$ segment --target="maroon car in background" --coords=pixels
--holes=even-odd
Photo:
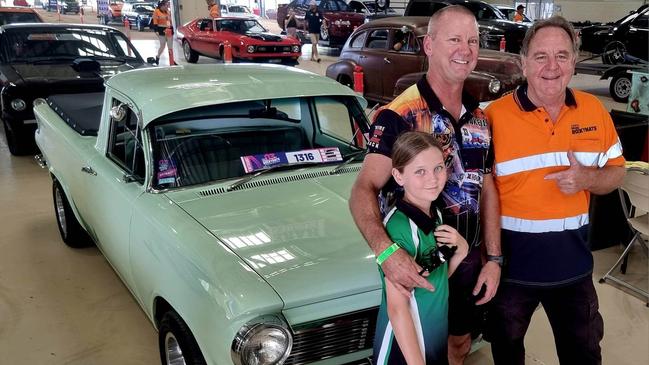
[[[330,47],[342,47],[349,36],[356,28],[364,23],[365,19],[365,15],[353,12],[343,0],[316,0],[318,7],[327,23],[327,27],[321,27],[320,38],[320,44],[326,45]],[[311,0],[294,0],[288,4],[280,4],[277,11],[277,21],[280,28],[284,29],[284,21],[290,8],[295,10],[298,28],[298,35],[303,42],[308,42],[309,36],[303,31],[305,14],[309,9],[309,4]]]
[[[229,42],[231,46],[233,59],[238,61],[281,63],[296,65],[301,54],[301,45],[297,39],[270,33],[253,18],[224,17],[215,19],[209,18],[203,18],[195,19],[179,29],[178,35],[181,39],[184,56],[187,62],[196,63],[200,55],[212,58],[223,59],[225,42]]]
[[[353,86],[353,71],[355,66],[361,66],[364,72],[364,97],[369,100],[380,103],[390,102],[397,95],[423,77],[428,68],[427,59],[423,47],[423,39],[426,34],[429,17],[390,17],[371,21],[358,28],[350,37],[340,54],[339,61],[329,66],[325,75],[345,85]],[[480,48],[477,66],[465,82],[466,91],[479,101],[493,100],[524,82],[519,55]]]

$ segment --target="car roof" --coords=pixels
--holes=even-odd
[[[142,114],[144,126],[162,116],[181,110],[204,106],[254,100],[312,96],[326,96],[335,95],[356,97],[364,108],[367,102],[349,88],[331,79],[292,67],[274,65],[254,64],[202,64],[151,68],[128,71],[115,75],[106,82],[106,86],[130,98],[138,107]]]
[[[48,29],[73,28],[80,29],[78,28],[89,29],[108,29],[118,31],[116,28],[108,26],[103,25],[91,24],[80,24],[58,23],[16,23],[12,24],[7,24],[0,27],[0,31],[12,29],[42,29],[40,28]]]
[[[428,16],[399,16],[393,17],[380,18],[364,24],[356,31],[381,27],[398,28],[405,26],[412,28],[415,28],[415,32],[417,36],[425,35],[427,31],[427,28],[430,17]]]
[[[0,7],[0,12],[7,13],[37,13],[34,9],[26,7],[10,7],[2,6],[4,7]]]

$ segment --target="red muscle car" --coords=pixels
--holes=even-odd
[[[291,64],[295,65],[301,54],[301,45],[297,39],[269,33],[256,19],[248,18],[225,17],[216,19],[206,18],[195,19],[179,29],[179,36],[182,40],[184,57],[188,62],[193,63],[197,62],[199,55],[214,58],[224,59],[224,47],[226,40],[230,43],[234,60],[253,62],[265,62]]]

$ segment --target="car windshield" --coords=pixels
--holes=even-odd
[[[133,7],[136,12],[152,12],[155,10],[153,6],[149,4],[143,4],[139,5]]]
[[[138,56],[129,56],[129,47],[131,55],[139,55],[129,44],[126,38],[120,32],[112,30],[81,28],[71,28],[15,28],[6,30],[0,43],[2,57],[5,63],[20,62],[30,62],[46,60],[54,62],[58,60],[67,60],[79,57],[89,57],[94,58],[101,62],[108,62],[112,61],[125,62],[136,60],[142,62]]]
[[[219,21],[218,27],[221,30],[233,32],[241,34],[252,33],[256,33],[268,31],[254,19],[224,19]]]
[[[154,173],[153,186],[159,189],[177,188],[228,179],[230,184],[256,173],[328,164],[333,169],[347,160],[362,161],[358,154],[364,151],[364,137],[368,124],[364,112],[354,97],[333,97],[293,98],[249,101],[205,107],[176,112],[152,123],[149,127],[153,147]]]
[[[3,25],[15,23],[40,23],[41,21],[36,14],[32,13],[20,12],[16,13],[6,12],[0,12],[0,25]]]
[[[237,5],[233,5],[228,7],[230,12],[239,13],[251,13],[251,11],[245,6]]]

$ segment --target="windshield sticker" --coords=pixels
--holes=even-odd
[[[169,160],[164,159],[159,161],[158,174],[157,173],[158,183],[161,184],[174,183],[177,175],[177,169],[171,164]]]
[[[293,165],[309,163],[322,163],[342,161],[342,155],[337,147],[332,147],[328,148],[313,149],[290,152],[278,152],[256,155],[242,156],[241,159],[245,173],[248,173],[280,165]]]

